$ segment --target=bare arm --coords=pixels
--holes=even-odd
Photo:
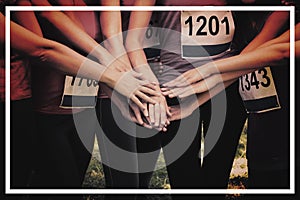
[[[289,12],[285,11],[275,11],[269,16],[264,25],[262,29],[258,35],[246,46],[242,52],[243,53],[247,52],[252,51],[268,41],[273,39],[277,37],[279,33],[287,22],[289,18]]]
[[[130,71],[131,69],[131,65],[124,46],[123,41],[122,29],[121,12],[119,11],[101,11],[100,16],[100,23],[103,35],[105,40],[104,41],[104,45],[107,50],[116,58],[125,64],[122,68],[119,69],[119,71]],[[102,6],[120,6],[120,1],[118,0],[102,0],[100,1]]]
[[[22,26],[27,29],[40,36],[43,36],[42,31],[37,20],[34,12],[32,11],[17,11],[12,13],[12,17],[13,21],[14,21]],[[21,6],[32,6],[31,2],[28,0],[18,0],[16,3],[16,5]]]
[[[146,30],[149,24],[152,15],[152,11],[132,11],[130,16],[130,20],[128,30],[128,34],[126,39],[125,44],[132,66],[137,70],[142,70],[143,75],[144,74],[148,74],[146,78],[152,82],[158,82],[156,77],[153,73],[149,65],[148,65],[146,56],[143,49],[143,42]],[[155,4],[155,0],[136,0],[134,5],[137,6],[151,6]]]
[[[98,58],[99,62],[107,66],[108,65],[112,63],[114,59],[111,55],[92,38],[79,26],[71,19],[64,13],[59,11],[41,11],[40,14],[42,17],[46,19],[51,23],[63,34],[75,45],[87,53],[90,53],[97,58]],[[48,1],[32,0],[31,0],[33,5],[44,6],[51,6],[51,5]]]

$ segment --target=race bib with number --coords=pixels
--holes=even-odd
[[[252,113],[258,113],[265,112],[276,109],[280,109],[280,105],[275,85],[272,75],[270,67],[265,67],[251,73],[244,75],[240,78],[239,92],[244,102],[247,112]]]
[[[65,80],[64,91],[62,98],[60,107],[63,108],[91,108],[95,107],[97,98],[98,90],[99,88],[98,81],[90,79],[83,78],[71,76],[66,76]]]
[[[155,12],[153,12],[152,16],[147,29],[145,35],[143,43],[143,48],[145,48],[158,47],[160,44],[159,36],[160,32],[158,26],[158,14]]]
[[[216,57],[221,54],[229,50],[230,50],[231,43],[234,35],[235,26],[232,14],[230,11],[181,11],[181,49],[183,58],[195,58],[212,57]]]

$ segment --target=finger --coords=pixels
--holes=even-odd
[[[163,92],[169,91],[169,88],[162,87],[161,90]]]
[[[152,126],[148,125],[150,124],[145,123],[144,122],[142,126],[148,129],[152,129]]]
[[[210,88],[215,86],[216,85],[213,81],[213,78],[211,82],[210,80],[212,79],[208,79],[208,81],[201,81],[197,83],[192,85],[193,86],[188,90],[183,91],[180,95],[179,93],[178,96],[179,98],[183,98],[188,96],[192,94],[200,93],[205,92],[210,90]]]
[[[148,111],[149,110],[145,109],[142,111],[145,117],[148,117],[149,115]],[[147,103],[144,102],[143,104],[146,109],[147,107]]]
[[[157,102],[153,99],[149,97],[143,93],[139,91],[136,91],[136,95],[142,99],[146,102],[148,102],[152,104],[156,104]]]
[[[157,92],[158,91],[158,87],[153,83],[152,83],[148,80],[140,80],[139,82],[139,86],[140,85],[144,87],[148,88]]]
[[[134,95],[131,97],[131,101],[133,102],[143,111],[148,108],[144,107],[143,103]]]
[[[168,91],[163,92],[161,93],[165,96],[168,96],[173,93],[172,90],[170,90]]]
[[[180,94],[179,93],[178,97],[181,98],[187,97],[194,94],[200,93],[200,91],[198,87],[197,88],[197,84],[192,87],[189,87],[188,89],[184,91]]]
[[[183,74],[179,76],[175,79],[164,84],[162,85],[165,87],[175,87],[179,81],[180,83],[182,78],[183,79],[184,75],[183,77]]]
[[[166,111],[167,117],[173,116],[172,115],[170,108],[167,104],[166,102],[165,105]],[[169,124],[168,123],[168,125],[169,125]]]
[[[154,113],[155,113],[154,109],[154,105],[152,104],[147,105],[149,106],[149,113],[150,123],[152,126],[155,122],[155,118]]]
[[[195,84],[191,87],[190,88],[190,89],[184,91],[184,92],[177,96],[180,98],[184,98],[189,96],[195,94],[201,93],[205,91],[208,91],[208,89],[205,85],[205,89],[200,87],[200,85],[199,84]]]
[[[149,115],[147,118],[146,116],[144,120],[147,122],[143,122],[149,125],[151,125],[151,122]],[[151,127],[152,127],[153,126],[151,126]]]
[[[185,92],[185,91],[190,89],[192,87],[188,86],[190,87],[179,88],[175,88],[171,90],[173,92],[167,96],[169,96],[169,98],[173,98]]]
[[[136,119],[139,124],[142,125],[143,124],[143,120],[142,120],[139,108],[135,105],[130,104],[130,106],[132,110],[134,113]]]
[[[160,112],[161,114],[160,108],[160,104],[158,103],[154,105],[154,110],[155,114],[154,112],[155,118],[155,122],[154,126],[157,127],[159,127],[160,123]]]
[[[161,94],[154,89],[151,88],[151,89],[147,87],[143,86],[140,88],[140,92],[141,91],[144,93],[146,93],[150,95],[156,96],[160,96]]]
[[[170,122],[167,118],[166,124],[169,125],[170,125]]]
[[[167,117],[166,112],[165,105],[160,104],[160,127],[164,127],[166,125]]]

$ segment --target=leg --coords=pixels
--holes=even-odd
[[[28,187],[33,171],[34,151],[33,147],[34,145],[35,124],[33,110],[32,106],[31,99],[22,99],[24,100],[12,101],[11,104],[11,155],[12,163],[11,161],[12,171],[11,176],[12,184],[12,188],[24,188]]]
[[[135,125],[123,118],[121,114],[115,106],[111,103],[110,99],[101,99],[98,104],[97,110],[99,111],[98,115],[102,130],[97,130],[97,136],[105,175],[106,185],[109,188],[138,188],[138,176],[137,172],[138,166],[137,162],[136,145],[136,140],[134,136],[135,132]],[[130,135],[125,132],[128,132],[134,135]],[[115,108],[112,111],[112,105]],[[118,150],[124,150],[119,152]]]
[[[85,171],[91,157],[91,153],[85,148],[80,139],[77,132],[72,115],[57,115],[37,114],[38,129],[39,133],[38,140],[40,154],[38,162],[37,179],[33,185],[34,187],[49,188],[81,188],[81,186]],[[91,127],[95,124],[87,124],[87,127]],[[86,135],[93,133],[87,130]],[[88,118],[86,120],[82,122],[88,122]],[[81,113],[75,114],[80,115]]]

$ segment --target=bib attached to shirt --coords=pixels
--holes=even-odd
[[[257,113],[266,112],[271,110],[280,109],[280,105],[275,85],[270,67],[265,67],[251,73],[244,75],[240,78],[239,91],[242,98],[245,106],[248,113]]]
[[[230,49],[231,43],[233,39],[235,27],[233,17],[231,11],[181,11],[181,49],[183,58],[194,58],[199,59],[207,57],[216,57],[222,54]]]
[[[72,76],[66,76],[65,81],[64,90],[62,98],[60,107],[63,108],[91,108],[95,107],[96,103],[99,86],[97,81],[95,80],[84,78]]]
[[[151,19],[147,28],[143,42],[143,48],[148,48],[159,47],[160,43],[159,37],[160,31],[160,29],[158,27],[158,14],[157,12],[153,12]]]

